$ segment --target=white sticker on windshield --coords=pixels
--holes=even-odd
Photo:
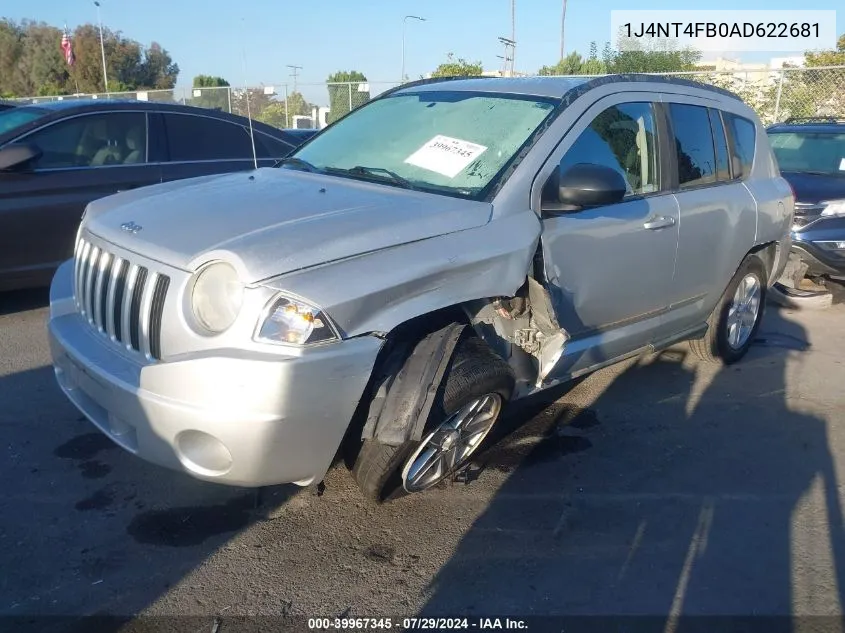
[[[488,148],[484,146],[466,141],[441,135],[437,135],[405,160],[406,163],[452,178],[456,176]]]
[[[842,158],[839,166],[839,170],[841,171],[845,171],[845,158]]]

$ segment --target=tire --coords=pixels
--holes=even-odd
[[[459,341],[439,388],[423,433],[423,439],[466,405],[489,394],[498,394],[501,398],[501,405],[505,404],[513,392],[514,379],[509,365],[491,350],[483,340],[475,336],[466,336]],[[393,498],[402,488],[401,472],[406,462],[421,445],[423,441],[408,441],[399,446],[388,446],[373,439],[363,440],[360,450],[352,468],[352,474],[365,496],[373,501],[380,502]],[[470,453],[440,481],[445,479],[467,461],[474,453]]]
[[[767,292],[767,276],[765,266],[759,258],[750,254],[741,264],[709,318],[707,322],[708,327],[707,332],[703,338],[690,341],[691,350],[702,360],[711,363],[728,365],[737,362],[744,357],[754,340],[763,317]],[[759,287],[759,296],[756,314],[751,330],[741,344],[735,346],[729,339],[728,322],[732,304],[740,284],[749,277],[755,279]]]

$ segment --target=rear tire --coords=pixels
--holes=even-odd
[[[423,440],[467,405],[490,394],[496,394],[500,397],[502,406],[510,398],[514,385],[514,379],[509,365],[503,360],[481,339],[475,336],[468,336],[459,341],[440,386],[423,432]],[[363,441],[352,469],[352,474],[365,496],[379,503],[390,498],[402,489],[402,470],[408,460],[421,447],[422,441],[408,441],[399,446],[384,445],[374,438]],[[432,487],[455,472],[466,463],[475,451],[476,447],[436,482],[425,489]],[[495,417],[490,425],[495,425]]]
[[[738,361],[745,355],[752,344],[762,320],[767,292],[767,276],[765,267],[762,261],[754,255],[749,255],[741,264],[707,322],[708,330],[703,338],[690,341],[691,350],[702,360],[711,363],[728,365]]]

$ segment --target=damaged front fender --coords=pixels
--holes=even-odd
[[[536,215],[527,211],[523,213],[496,218],[484,226],[360,255],[340,261],[284,275],[265,281],[264,285],[296,295],[322,308],[331,318],[346,338],[377,332],[388,333],[403,323],[438,310],[478,299],[513,296],[523,285],[530,271],[541,233],[541,225]]]
[[[458,323],[451,323],[428,334],[417,342],[398,341],[374,379],[375,388],[362,434],[363,440],[375,438],[382,444],[398,446],[409,440],[420,441],[438,390],[455,348],[466,326]]]

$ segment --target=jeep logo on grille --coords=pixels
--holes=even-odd
[[[133,220],[125,223],[121,224],[120,228],[125,231],[135,234],[142,230],[142,226],[135,224]]]

